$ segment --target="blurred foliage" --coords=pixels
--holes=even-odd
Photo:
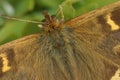
[[[12,16],[18,18],[31,20],[40,21],[44,18],[43,17],[42,12],[46,10],[51,14],[56,14],[56,12],[59,8],[59,5],[62,5],[63,10],[65,18],[65,20],[68,20],[75,17],[75,16],[79,16],[79,15],[87,12],[97,8],[114,2],[119,0],[17,0],[0,0],[0,14],[3,14],[8,16]],[[37,33],[41,30],[37,27],[38,24],[31,23],[18,21],[3,19],[5,18],[0,18],[0,44],[2,44],[15,39],[31,34],[36,33]]]

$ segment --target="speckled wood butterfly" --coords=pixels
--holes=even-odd
[[[47,12],[44,14],[45,18],[42,22],[42,28],[41,32],[37,34],[33,34],[0,46],[0,80],[120,80],[120,71],[119,67],[120,63],[120,1],[118,2],[107,6],[102,8],[77,17],[66,22],[63,21],[56,18],[56,16],[52,16],[47,13]]]

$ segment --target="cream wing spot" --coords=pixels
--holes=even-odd
[[[3,63],[2,72],[5,72],[10,70],[12,68],[7,64],[9,64],[9,60],[7,59],[7,55],[5,53],[1,53],[3,54],[0,54],[1,59],[2,57]]]
[[[117,46],[113,47],[113,52],[116,54],[114,55],[120,56],[120,45],[115,45]]]
[[[118,25],[114,22],[115,21],[111,19],[111,14],[110,14],[106,15],[107,24],[108,23],[111,27],[111,29],[112,31],[117,30],[119,29],[119,25]]]
[[[118,69],[115,73],[114,77],[113,75],[112,78],[109,80],[120,80],[120,69]]]

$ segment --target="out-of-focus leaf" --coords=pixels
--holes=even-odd
[[[34,9],[34,4],[35,6],[34,0],[20,0],[18,5],[16,7],[16,15],[21,15],[25,13]]]
[[[25,28],[23,32],[23,36],[30,35],[31,34],[40,33],[40,27],[39,29],[38,24],[34,24],[30,23],[32,24],[28,24]]]
[[[35,4],[35,0],[29,0],[28,10],[30,11],[34,9]]]
[[[12,37],[12,35],[16,37],[21,37],[23,34],[22,33],[26,25],[26,23],[24,22],[14,21],[10,21],[8,22],[7,22],[5,26],[0,30],[0,42],[4,41],[7,37]]]
[[[63,9],[64,17],[65,15],[65,20],[68,20],[75,17],[75,10],[72,5],[72,0],[68,0],[64,1],[61,5]]]
[[[77,16],[84,13],[88,12],[94,9],[96,9],[102,6],[112,3],[116,1],[119,1],[117,0],[90,0],[84,1],[86,0],[81,0],[73,3],[73,7],[75,8],[76,12],[76,16]]]
[[[0,25],[1,27],[4,23],[4,19],[0,18]]]
[[[14,15],[14,9],[12,5],[8,2],[5,0],[1,0],[0,3],[0,10],[1,8],[0,12],[1,14],[5,14],[10,16],[13,15]]]
[[[38,0],[36,1],[40,4],[38,5],[42,5],[52,9],[52,8],[55,9],[65,0]]]

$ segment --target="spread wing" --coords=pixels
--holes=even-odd
[[[67,22],[66,24],[76,30],[86,41],[94,46],[95,46],[95,50],[99,53],[103,55],[105,57],[109,59],[110,59],[116,63],[120,65],[120,45],[119,47],[120,43],[120,14],[119,16],[120,10],[120,1],[119,1],[115,3],[110,5],[97,10],[95,10],[86,14],[83,15],[79,17],[77,17]]]
[[[30,75],[26,74],[28,70],[29,71],[31,68],[29,67],[34,65],[30,64],[35,62],[32,61],[32,57],[30,60],[29,58],[29,61],[26,59],[33,56],[33,54],[31,54],[34,49],[36,49],[37,45],[37,41],[40,36],[39,34],[35,34],[33,35],[32,35],[16,40],[3,45],[0,48],[0,80],[29,80],[26,77],[28,77]],[[25,77],[23,76],[27,76]]]

